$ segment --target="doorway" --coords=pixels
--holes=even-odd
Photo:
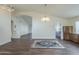
[[[13,22],[14,23],[12,19],[11,22],[11,39],[13,35],[13,31],[14,27],[13,24],[14,26]]]
[[[56,39],[61,39],[62,28],[61,23],[58,22],[56,25]]]

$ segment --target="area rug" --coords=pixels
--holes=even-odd
[[[66,48],[56,40],[35,40],[31,47],[34,48]]]

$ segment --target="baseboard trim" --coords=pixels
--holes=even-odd
[[[0,46],[2,46],[6,44],[11,42],[11,40],[8,41],[3,43],[0,43]]]
[[[40,38],[42,39],[36,38],[34,39],[33,37],[33,40],[57,40],[55,39],[48,39]]]

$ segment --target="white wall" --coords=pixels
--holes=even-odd
[[[34,12],[20,12],[16,13],[19,15],[22,14],[30,16],[32,16],[32,39],[55,39],[55,31],[56,33],[55,27],[57,22],[60,22],[62,26],[70,26],[71,25],[70,21],[62,18],[52,16],[48,15],[49,18],[50,16],[50,21],[48,22],[42,22],[41,19],[44,15],[45,16],[47,15],[45,14],[46,15]],[[62,33],[62,35],[63,35],[63,34]],[[63,37],[62,36],[62,38],[63,38]]]
[[[12,19],[14,23],[14,31],[12,32],[14,32],[12,36],[12,38],[20,38],[22,35],[30,33],[29,32],[29,25],[27,21],[26,20],[28,19],[24,19],[20,16],[13,16]]]
[[[55,37],[56,31],[56,25],[58,22],[61,23],[62,26],[70,26],[70,22],[68,20],[56,17],[50,16],[52,17],[48,16],[50,17],[50,21],[48,22],[42,22],[40,18],[39,17],[35,18],[37,17],[34,18],[32,24],[33,22],[32,27],[32,38],[35,39],[56,39],[56,35]],[[63,36],[63,32],[62,35]],[[61,38],[63,39],[63,37]],[[61,32],[62,32],[62,31],[61,30]]]
[[[76,25],[75,24],[78,20],[79,22],[79,17],[75,17],[70,19],[68,20],[70,20],[73,27],[73,32],[76,33]]]
[[[6,9],[2,9],[2,11],[0,7],[0,45],[7,43],[11,41],[11,19],[10,12]]]
[[[28,32],[31,33],[32,33],[32,17],[30,16],[24,15],[20,15],[20,17],[22,17],[27,24],[28,26]]]

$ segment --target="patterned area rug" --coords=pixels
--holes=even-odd
[[[56,40],[35,40],[33,44],[32,43],[32,48],[63,48],[65,47]]]

